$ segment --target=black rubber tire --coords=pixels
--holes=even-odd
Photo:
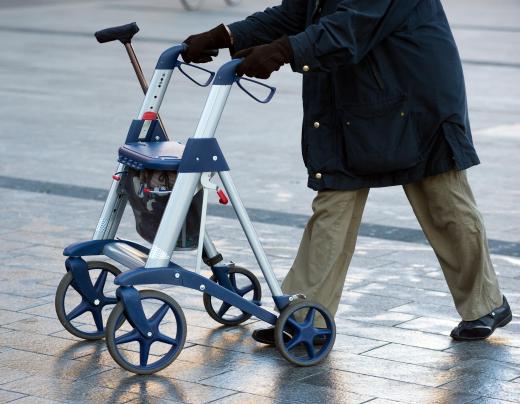
[[[66,318],[65,303],[65,297],[68,289],[73,279],[71,273],[67,272],[61,280],[56,291],[55,300],[55,308],[57,316],[60,322],[68,332],[77,337],[87,340],[98,340],[104,337],[105,331],[88,333],[78,329]],[[91,261],[87,263],[88,271],[98,269],[109,272],[115,277],[122,272],[116,267],[108,263],[101,261]]]
[[[240,316],[234,320],[230,320],[220,317],[213,307],[212,302],[212,296],[204,292],[203,297],[203,302],[206,310],[210,317],[219,323],[228,326],[236,326],[246,321],[252,317],[251,314],[242,312]],[[229,267],[229,274],[236,273],[246,276],[252,283],[254,288],[253,291],[253,300],[260,302],[261,300],[261,286],[259,281],[252,272],[242,267],[237,266]],[[214,282],[218,281],[217,280],[214,274],[209,278]]]
[[[108,318],[105,335],[108,351],[117,364],[127,371],[140,375],[149,375],[157,372],[169,366],[178,356],[182,350],[186,340],[187,330],[187,323],[182,309],[176,301],[170,296],[162,292],[151,290],[143,290],[138,293],[142,299],[147,299],[145,298],[160,300],[168,304],[176,310],[179,317],[182,329],[182,337],[177,346],[179,347],[175,355],[159,365],[146,369],[134,365],[128,362],[120,353],[115,342],[115,332],[120,327],[123,322],[118,317],[125,316],[123,303],[120,300]]]
[[[328,355],[332,349],[335,341],[336,333],[336,328],[333,316],[330,313],[323,305],[306,300],[301,300],[287,306],[281,313],[277,320],[275,327],[275,345],[282,356],[291,363],[301,367],[313,366],[324,360]],[[331,339],[327,346],[323,346],[319,352],[318,356],[313,360],[304,360],[292,355],[286,348],[286,344],[291,341],[284,340],[284,330],[290,328],[287,324],[287,320],[293,313],[307,307],[313,307],[317,309],[331,326],[327,328],[331,330]]]

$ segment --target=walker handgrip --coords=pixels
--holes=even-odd
[[[235,80],[238,86],[248,95],[255,100],[260,103],[269,103],[273,97],[276,91],[276,88],[263,83],[252,79],[239,76],[236,76]],[[261,86],[269,89],[270,91],[269,95],[266,98],[262,99],[259,98],[254,95],[244,87],[241,83],[241,81],[247,81]]]
[[[139,31],[139,27],[137,26],[136,21],[128,24],[109,28],[104,29],[96,32],[95,36],[99,43],[104,43],[112,41],[117,40],[124,44],[130,43],[134,35]]]

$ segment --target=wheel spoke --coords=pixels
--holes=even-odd
[[[239,291],[238,290],[238,287],[236,281],[236,274],[234,273],[230,273],[229,276],[230,282],[235,292]]]
[[[103,294],[103,290],[105,286],[107,278],[108,272],[109,271],[103,270],[98,277],[94,285],[95,290],[101,295]]]
[[[316,309],[311,307],[312,308],[309,308],[304,321],[303,325],[306,327],[311,327],[314,325],[314,321],[316,312]]]
[[[287,320],[286,329],[288,325],[295,329],[299,330],[301,327],[300,323],[299,323],[291,316],[292,317],[288,317]]]
[[[150,348],[151,344],[145,341],[140,341],[140,366],[145,367],[147,366]]]
[[[157,341],[168,344],[173,346],[177,346],[178,344],[177,340],[166,335],[162,333],[159,333],[156,337],[156,341]]]
[[[302,339],[299,337],[294,337],[287,343],[286,343],[285,347],[288,351],[294,348],[302,342]]]
[[[332,330],[323,328],[315,328],[315,335],[318,336],[327,336],[332,334]]]
[[[118,345],[127,343],[137,341],[139,337],[139,334],[137,330],[132,331],[118,337],[114,339],[115,344]]]
[[[169,309],[169,305],[165,303],[150,317],[149,322],[152,327],[158,327],[161,322],[167,313]]]
[[[97,330],[101,332],[104,329],[102,312],[101,308],[99,309],[94,309],[91,311]]]
[[[222,318],[226,313],[232,306],[226,302],[223,302],[217,314],[218,314],[218,316]]]
[[[314,344],[313,345],[312,341],[304,340],[306,341],[303,341],[309,357],[310,359],[314,359],[315,355]]]
[[[89,306],[86,302],[82,301],[79,305],[74,308],[70,313],[66,315],[67,321],[71,321],[76,318],[88,311],[90,307]]]
[[[117,298],[113,297],[105,297],[103,303],[104,307],[106,305],[113,305],[117,304]]]
[[[253,290],[254,290],[254,284],[252,284],[250,285],[245,287],[237,290],[238,294],[241,296],[243,296],[249,292]]]

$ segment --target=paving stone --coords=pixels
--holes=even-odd
[[[33,376],[27,379],[12,382],[2,385],[2,388],[47,399],[72,403],[83,402],[106,402],[123,403],[139,397],[136,394],[104,388],[79,381],[68,383],[64,383],[61,379]]]
[[[395,327],[419,331],[442,335],[449,337],[451,331],[459,322],[453,320],[436,318],[428,317],[419,317],[399,324]]]
[[[0,388],[0,403],[5,403],[13,401],[24,396],[23,394],[18,393],[10,391],[7,391]]]
[[[512,347],[499,343],[501,342],[492,339],[481,341],[475,341],[470,344],[462,343],[453,344],[451,348],[450,348],[445,351],[460,355],[464,355],[468,357],[490,359],[500,362],[506,362],[504,363],[519,365],[520,363],[520,348]]]
[[[343,334],[358,336],[371,339],[404,344],[407,345],[421,347],[429,349],[442,350],[449,348],[452,344],[451,339],[435,335],[412,330],[405,330],[394,327],[386,327],[354,321],[346,320],[337,324],[337,332]]]
[[[42,304],[42,302],[40,299],[24,297],[24,296],[15,295],[7,293],[0,293],[0,309],[16,311],[38,306]]]
[[[8,324],[13,323],[20,320],[27,319],[33,316],[30,315],[21,313],[20,313],[13,311],[4,310],[0,309],[0,325],[4,326]]]
[[[47,335],[31,334],[21,331],[14,331],[6,333],[0,334],[0,345],[7,346],[15,349],[49,355],[58,355],[65,358],[73,358],[81,356],[96,350],[96,344],[84,342],[74,344],[67,340]]]
[[[0,366],[0,385],[3,384],[20,379],[27,378],[30,374],[30,372],[23,371],[18,369],[14,369],[9,367],[5,364],[3,362]]]
[[[6,352],[0,353],[0,362],[3,369],[6,368],[6,378],[11,379],[10,381],[19,379],[21,375],[53,375],[54,377],[69,380],[77,380],[111,369],[107,366],[104,366],[94,362],[72,360],[59,356],[52,356],[23,351],[11,350]],[[112,367],[116,366],[113,362]]]
[[[223,404],[269,404],[274,402],[272,398],[246,393],[236,393],[221,399],[214,401],[214,403]]]
[[[432,304],[440,304],[449,306],[453,306],[453,299],[449,293],[431,290],[419,289],[416,287],[408,287],[400,285],[395,285],[389,286],[389,285],[377,282],[373,282],[353,290],[354,292],[363,293],[376,296],[388,296],[410,300],[417,300],[418,294],[421,295],[421,298],[426,300]]]
[[[446,370],[432,368],[390,360],[371,357],[363,355],[355,355],[335,352],[327,361],[327,365],[335,369],[356,373],[411,383],[419,385],[434,387],[441,385],[453,380],[453,376]]]
[[[440,369],[448,369],[465,363],[469,359],[461,355],[454,354],[428,349],[392,343],[391,343],[365,353],[361,356],[368,356],[400,362]]]
[[[61,402],[59,401],[51,400],[39,397],[31,396],[25,396],[25,397],[15,400],[14,403],[19,404],[53,404]]]
[[[232,388],[236,390],[253,394],[272,397],[277,400],[297,402],[301,402],[304,398],[310,402],[318,402],[320,399],[333,402],[343,395],[336,391],[329,389],[311,389],[307,385],[296,382],[302,378],[320,372],[319,368],[305,368],[283,367],[271,368],[271,370],[259,370],[254,366],[249,368],[244,368],[232,371],[216,376],[204,380],[204,383],[224,388]],[[355,402],[361,402],[366,401],[371,398],[364,395],[361,397],[353,395],[345,398]],[[344,399],[338,399],[342,402],[346,402]]]
[[[378,325],[387,326],[394,326],[416,318],[416,316],[411,314],[391,312],[383,312],[379,311],[373,312],[361,312],[358,310],[352,310],[352,306],[344,305],[340,304],[336,317],[347,319],[349,320],[365,322]]]
[[[479,396],[468,394],[464,394],[444,389],[428,387],[377,377],[341,371],[328,371],[307,378],[301,381],[316,386],[322,386],[340,390],[362,394],[367,394],[377,397],[409,403],[428,402],[434,402],[465,403]]]
[[[37,316],[31,316],[22,320],[10,323],[7,326],[9,329],[31,333],[35,333],[39,334],[48,335],[57,332],[62,331],[63,327],[59,321],[55,319],[46,318]]]
[[[390,309],[389,311],[402,312],[418,316],[424,316],[428,317],[446,319],[450,319],[459,322],[460,320],[460,316],[454,307],[444,306],[432,304],[424,303],[414,302]]]
[[[469,393],[490,398],[516,402],[520,402],[520,384],[514,383],[506,382],[491,378],[487,374],[475,375],[465,376],[444,385],[440,387],[442,388],[464,393]]]
[[[186,402],[199,403],[212,401],[233,394],[235,391],[185,381],[166,377],[162,374],[158,374],[150,376],[134,376],[127,372],[118,369],[113,371],[107,372],[94,379],[90,378],[94,385],[101,381],[102,385],[117,390],[139,395],[139,397],[152,397],[162,399],[172,400],[178,402]],[[176,366],[175,362],[171,367]]]

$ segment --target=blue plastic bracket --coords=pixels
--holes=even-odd
[[[290,304],[290,296],[288,295],[283,295],[281,296],[273,296],[273,299],[277,308],[280,312],[286,307]]]
[[[148,142],[155,141],[167,141],[168,139],[157,119],[152,121],[149,128],[145,139],[138,139],[145,121],[136,119],[132,121],[124,144],[132,143],[140,141]]]
[[[132,287],[122,286],[116,290],[116,297],[121,300],[124,305],[126,318],[132,326],[136,329],[145,337],[149,337],[151,332],[141,301],[138,290]]]
[[[73,280],[71,285],[81,296],[91,304],[94,304],[94,302],[97,298],[97,293],[93,286],[92,281],[88,273],[88,267],[86,262],[82,258],[78,257],[69,257],[65,262],[66,271],[71,273]]]
[[[204,292],[262,320],[272,325],[276,324],[277,317],[272,313],[259,306],[256,302],[252,302],[242,297],[222,286],[194,272],[185,269],[176,264],[172,263],[170,267],[154,268],[138,268],[123,273],[117,276],[115,280],[115,285],[130,286],[152,284],[166,284],[186,287]]]
[[[189,138],[186,145],[179,167],[179,173],[196,172],[216,172],[229,171],[229,167],[216,139],[214,138]]]
[[[115,243],[124,243],[131,246],[144,253],[147,254],[149,253],[149,249],[139,244],[127,240],[113,239],[108,239],[106,240],[92,240],[81,242],[74,243],[66,247],[63,252],[64,256],[74,257],[87,256],[98,255],[102,255],[104,247],[108,244]]]

